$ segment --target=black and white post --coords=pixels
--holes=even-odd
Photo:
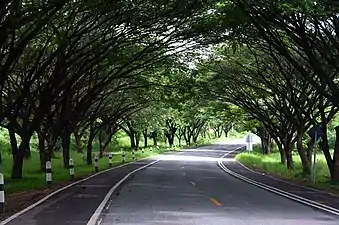
[[[113,163],[112,157],[113,157],[112,153],[109,153],[109,167],[112,167]]]
[[[122,155],[122,160],[124,164],[126,160],[125,159],[125,152],[123,150]]]
[[[98,172],[99,170],[98,165],[99,167],[98,163],[99,159],[98,158],[98,154],[96,154],[95,157],[94,162],[95,172]]]
[[[135,152],[133,148],[132,153],[132,159],[134,162],[135,158]]]
[[[3,213],[4,211],[5,200],[4,189],[4,177],[3,173],[0,173],[0,213]]]
[[[51,161],[46,161],[45,165],[46,167],[46,181],[47,185],[51,185],[52,183],[52,166]]]
[[[69,169],[70,179],[73,180],[74,180],[74,164],[73,159],[69,159]]]

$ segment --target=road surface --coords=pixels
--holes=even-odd
[[[172,153],[161,156],[161,161],[145,169],[138,172],[129,179],[112,195],[99,216],[98,224],[103,225],[117,224],[122,225],[155,225],[160,224],[205,225],[267,225],[271,224],[278,225],[282,224],[295,225],[304,224],[311,225],[315,224],[324,225],[339,224],[339,218],[324,212],[266,191],[228,175],[217,166],[217,159],[226,152],[234,150],[240,145],[223,145],[219,144],[186,151],[179,153]],[[48,224],[86,224],[110,188],[96,188],[97,197],[83,196],[87,200],[80,201],[70,200],[81,190],[78,188],[61,195],[30,211],[9,223],[10,225],[27,224],[43,225]],[[118,175],[111,175],[116,172],[108,172],[105,178],[100,178],[101,185],[113,186]],[[224,164],[231,163],[230,160],[225,160]]]

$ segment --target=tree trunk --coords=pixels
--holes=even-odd
[[[336,126],[335,129],[336,133],[336,137],[335,146],[333,157],[333,165],[331,173],[331,182],[335,183],[339,183],[339,126]]]
[[[99,157],[101,158],[103,157],[103,153],[106,152],[108,145],[109,145],[114,134],[115,133],[110,133],[108,136],[107,140],[104,142],[100,149]]]
[[[144,145],[145,148],[149,147],[148,146],[148,140],[147,133],[147,129],[146,129],[144,130],[143,131]]]
[[[25,154],[24,158],[26,159],[30,159],[31,158],[31,154],[30,145],[29,143],[27,147],[25,150]]]
[[[140,133],[136,133],[135,136],[135,150],[137,151],[139,149],[140,141],[141,134]]]
[[[287,168],[289,169],[293,169],[294,167],[294,165],[292,153],[292,144],[289,142],[285,143],[284,144],[284,150],[286,157]]]
[[[280,154],[281,164],[285,165],[286,163],[286,156],[285,151],[284,151],[281,143],[277,141],[276,142],[276,143],[278,147],[279,152]]]
[[[153,145],[156,146],[157,146],[157,134],[155,131],[151,133],[153,134],[151,135],[153,140]]]
[[[76,145],[76,148],[78,153],[82,153],[83,152],[82,148],[82,144],[81,137],[78,132],[79,131],[74,131],[74,134],[73,132],[74,136]]]
[[[93,126],[93,121],[90,125],[90,130],[87,144],[86,157],[87,165],[92,165],[92,155],[93,145],[93,141],[95,137],[94,127]]]
[[[223,129],[226,139],[228,136],[229,128],[228,127],[224,127],[224,129]]]
[[[327,164],[328,167],[331,174],[333,171],[333,163],[328,142],[327,131],[327,126],[323,126],[322,129],[323,127],[324,134],[321,139],[320,146],[325,157]]]
[[[70,145],[71,139],[70,134],[66,133],[68,132],[63,132],[62,135],[62,144],[63,156],[63,160],[64,168],[69,168],[70,151]]]
[[[37,132],[38,134],[38,146],[39,150],[40,164],[40,170],[43,172],[45,172],[45,161],[46,163],[45,154],[45,134],[41,132]]]
[[[307,157],[306,152],[303,147],[302,140],[302,134],[299,133],[297,139],[297,150],[301,160],[303,168],[303,172],[307,174],[309,174],[311,170],[310,171],[311,166],[310,162]]]
[[[13,157],[12,171],[11,176],[12,179],[22,179],[23,159],[24,161],[25,154],[28,148],[30,141],[30,137],[28,136],[22,136],[21,138],[21,142],[19,148],[15,149],[14,149],[12,157]]]
[[[135,134],[132,130],[129,134],[130,142],[131,149],[135,149],[136,145],[135,140]]]

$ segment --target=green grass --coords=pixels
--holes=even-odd
[[[42,189],[46,188],[45,174],[40,169],[40,163],[39,154],[37,150],[37,139],[34,137],[31,142],[31,158],[24,161],[23,174],[23,180],[11,180],[12,157],[9,153],[10,149],[6,133],[0,130],[0,147],[2,151],[3,163],[1,168],[5,177],[5,184],[4,186],[6,195],[9,196],[14,194],[37,189]],[[122,152],[125,151],[126,155],[126,163],[133,161],[132,160],[132,153],[130,149],[130,141],[128,136],[122,132],[119,132],[108,147],[108,152],[113,152],[113,162],[114,166],[120,165],[123,163],[122,158]],[[75,144],[72,140],[71,147],[71,157],[74,162],[75,176],[77,180],[95,173],[94,169],[94,165],[87,165],[86,160],[85,141],[83,144],[84,153],[77,153],[75,150]],[[52,160],[53,184],[60,184],[69,182],[69,170],[63,167],[62,153],[56,151],[55,156]],[[158,147],[151,146],[143,149],[145,153],[142,153],[142,148],[135,152],[135,156],[136,160],[156,155],[167,151],[166,145],[160,140],[158,140]],[[108,157],[106,156],[99,160],[99,171],[105,170],[109,168]],[[200,139],[198,143],[199,146],[213,143],[213,140],[204,139]],[[95,141],[93,144],[93,149],[99,149],[99,144]],[[149,146],[154,143],[149,139]],[[140,144],[141,148],[144,144],[141,140]],[[180,148],[187,148],[191,146],[184,146]],[[175,143],[178,146],[177,140]]]
[[[306,185],[326,189],[337,191],[339,190],[338,186],[331,185],[329,172],[324,155],[319,152],[316,157],[317,161],[316,166],[316,181],[315,186],[311,181],[310,175],[306,175],[303,173],[302,166],[299,155],[296,153],[293,154],[294,165],[294,169],[290,170],[284,165],[280,164],[280,156],[278,152],[274,152],[268,155],[261,154],[260,146],[255,146],[253,153],[244,152],[236,156],[236,160],[251,168],[257,169],[260,171],[293,181],[301,182]]]
[[[40,171],[39,164],[39,154],[36,152],[32,152],[32,158],[24,161],[23,180],[11,180],[10,177],[11,167],[12,165],[10,156],[4,157],[4,163],[3,169],[5,177],[5,191],[7,195],[20,192],[36,189],[40,189],[46,187],[45,178],[45,174]],[[94,173],[94,165],[87,165],[85,155],[74,152],[71,152],[73,161],[74,159],[75,176],[78,178],[84,177],[90,175]],[[64,168],[63,167],[62,156],[60,153],[56,153],[56,158],[52,160],[53,183],[59,183],[64,182],[69,180],[69,170]],[[163,147],[155,148],[153,147],[151,152],[149,147],[145,149],[143,154],[141,149],[135,152],[135,158],[140,159],[152,156],[163,153],[167,149]],[[114,166],[121,165],[122,163],[122,151],[113,152],[113,160]],[[99,160],[99,171],[101,171],[109,168],[108,157],[104,157]],[[130,152],[126,152],[126,163],[132,161],[132,152],[128,151]]]

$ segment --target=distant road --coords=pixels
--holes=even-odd
[[[113,186],[129,172],[150,162],[145,160],[137,165],[112,171],[86,182],[87,187],[79,185],[52,199],[12,221],[10,225],[33,224],[41,225],[84,224],[97,224],[110,225],[115,224],[128,225],[138,225],[179,224],[186,225],[201,224],[212,225],[216,224],[225,225],[278,225],[282,224],[293,225],[305,224],[310,225],[315,224],[324,225],[339,224],[339,218],[308,206],[293,201],[264,190],[230,176],[217,166],[217,159],[222,155],[241,146],[218,144],[176,153],[166,154],[160,157],[161,161],[137,172],[115,191],[111,197],[106,198],[107,202],[102,202],[105,196]],[[91,217],[99,219],[94,223],[88,223]],[[103,207],[97,211],[101,202]],[[228,160],[223,163],[227,166]],[[93,216],[95,210],[98,214]]]

